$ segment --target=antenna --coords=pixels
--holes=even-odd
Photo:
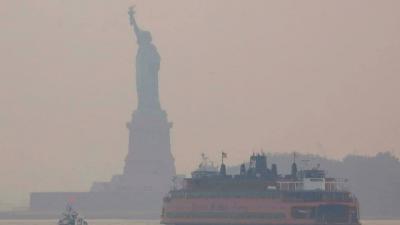
[[[295,152],[293,152],[293,163],[296,163],[296,159],[297,153]]]

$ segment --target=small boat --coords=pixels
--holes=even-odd
[[[79,215],[75,210],[74,211],[70,205],[67,205],[66,210],[62,215],[61,219],[59,219],[58,224],[59,225],[88,225],[88,223],[81,217],[79,217]]]

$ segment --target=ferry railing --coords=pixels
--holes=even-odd
[[[348,192],[350,188],[349,187],[348,179],[338,178],[334,180],[325,180],[323,183],[324,187],[323,191],[330,192]],[[277,188],[282,191],[295,191],[293,192],[300,191],[304,191],[304,182],[300,180],[298,181],[278,181],[277,184]]]

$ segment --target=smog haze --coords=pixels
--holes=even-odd
[[[348,154],[374,155],[381,151],[392,151],[395,155],[400,156],[400,87],[400,26],[399,1],[231,1],[114,1],[104,0],[66,1],[56,0],[24,1],[2,0],[0,4],[0,48],[0,104],[0,149],[2,154],[0,168],[2,180],[0,191],[3,204],[15,206],[26,204],[29,192],[58,190],[79,191],[88,190],[93,181],[110,179],[112,174],[121,173],[128,145],[126,124],[137,104],[135,88],[135,55],[137,44],[128,21],[127,8],[136,3],[137,18],[145,29],[150,29],[162,59],[159,76],[161,103],[173,125],[171,130],[172,148],[178,173],[188,173],[197,166],[202,151],[218,162],[221,150],[228,153],[227,164],[237,164],[247,160],[248,154],[255,151],[311,153],[338,159]]]

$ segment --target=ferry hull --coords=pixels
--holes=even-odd
[[[360,225],[358,221],[358,207],[357,202],[351,201],[333,201],[327,202],[323,201],[309,202],[288,202],[281,199],[255,198],[200,198],[194,199],[186,198],[178,198],[165,201],[161,219],[161,224],[174,225]]]
[[[176,224],[167,224],[170,225],[229,225],[238,224],[255,225],[362,225],[359,223],[321,223],[306,223],[308,224],[300,223],[282,223],[277,224],[276,222],[275,224],[269,223],[255,223],[257,224],[251,223],[232,223],[228,224],[228,223],[223,224],[219,223],[213,224],[209,224],[203,223],[199,224],[193,223],[181,223],[183,224],[178,223]]]

